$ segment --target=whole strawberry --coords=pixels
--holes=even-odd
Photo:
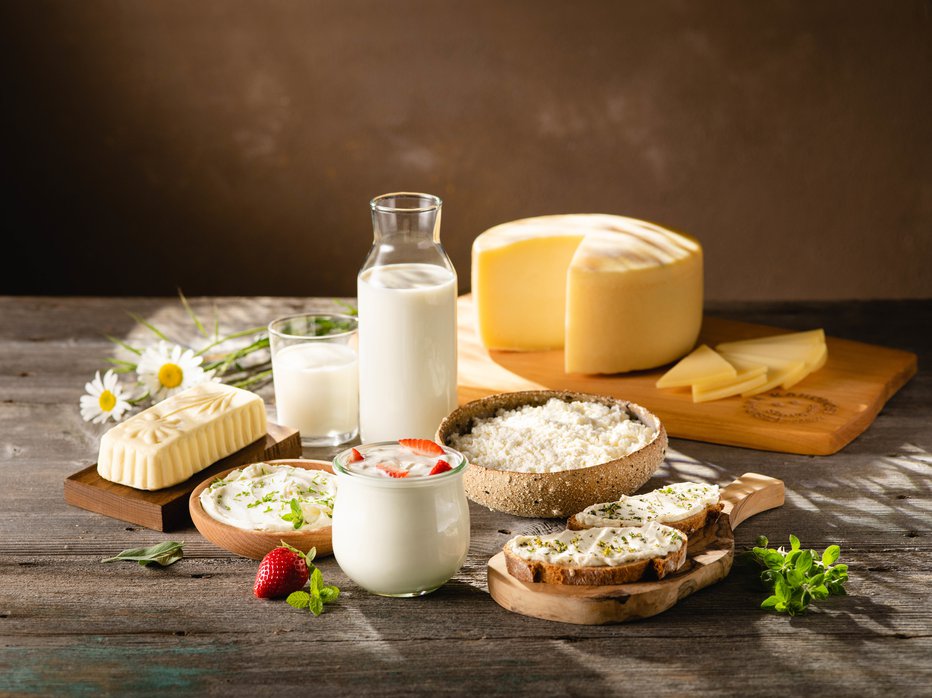
[[[260,598],[275,598],[285,596],[304,587],[309,578],[309,568],[308,563],[314,558],[315,549],[306,554],[283,542],[283,546],[275,548],[267,554],[260,563],[254,583],[254,595]]]

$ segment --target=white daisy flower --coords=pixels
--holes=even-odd
[[[111,418],[116,422],[120,421],[126,411],[130,409],[129,397],[119,383],[117,375],[111,370],[107,370],[102,379],[99,371],[97,371],[94,379],[85,385],[86,394],[80,397],[80,408],[83,419],[95,423],[103,423]]]
[[[170,344],[161,340],[158,345],[148,347],[141,356],[136,369],[140,382],[145,385],[153,399],[158,401],[195,385],[212,379],[212,375],[201,369],[202,357],[195,355],[193,350]]]

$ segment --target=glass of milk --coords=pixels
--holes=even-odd
[[[358,435],[358,364],[356,347],[357,319],[349,315],[335,314],[302,314],[277,319],[270,323],[269,331],[275,398],[278,423],[298,429],[305,447],[341,445],[350,441]]]

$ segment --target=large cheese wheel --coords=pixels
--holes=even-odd
[[[472,289],[477,309],[479,337],[487,348],[526,351],[565,348],[565,367],[568,372],[613,373],[657,367],[683,356],[695,345],[701,323],[703,294],[701,245],[690,237],[643,221],[614,215],[582,214],[537,217],[501,224],[481,234],[472,245]]]

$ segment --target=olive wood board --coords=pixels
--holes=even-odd
[[[638,403],[658,416],[671,437],[772,451],[810,455],[829,455],[837,452],[868,428],[889,398],[917,373],[917,357],[914,353],[859,342],[827,337],[828,358],[825,366],[788,390],[776,390],[747,398],[738,396],[704,403],[693,403],[689,389],[661,390],[654,383],[671,365],[645,371],[608,375],[565,374],[563,350],[525,352],[486,350],[477,336],[473,301],[469,295],[460,297],[458,311],[458,393],[460,405],[494,393],[547,389],[606,395]],[[710,345],[788,332],[784,329],[705,316],[698,342]]]
[[[67,503],[87,510],[158,531],[176,530],[191,523],[188,506],[188,496],[204,479],[236,466],[271,459],[301,457],[302,449],[299,432],[292,428],[269,423],[267,435],[195,474],[186,481],[170,487],[155,491],[140,490],[106,480],[98,475],[96,463],[67,477],[64,482],[64,498]]]
[[[724,579],[730,571],[734,556],[734,529],[748,518],[764,511],[782,506],[784,499],[784,484],[781,480],[748,472],[723,489],[721,495],[724,507],[717,519],[702,530],[689,536],[686,562],[678,572],[661,580],[648,580],[620,585],[590,586],[522,582],[508,573],[503,552],[490,558],[487,571],[489,591],[493,599],[506,610],[541,619],[583,625],[615,624],[650,617],[668,610],[680,600],[701,589]]]
[[[200,493],[218,478],[222,478],[242,465],[238,465],[212,475],[203,480],[189,495],[189,510],[192,521],[201,535],[216,546],[244,557],[259,560],[283,542],[307,553],[312,548],[316,548],[316,558],[332,554],[332,526],[306,531],[289,531],[271,532],[246,530],[215,520],[204,509],[200,501]],[[320,470],[333,474],[332,465],[326,461],[297,459],[276,459],[263,461],[271,464],[286,465],[309,470]]]

